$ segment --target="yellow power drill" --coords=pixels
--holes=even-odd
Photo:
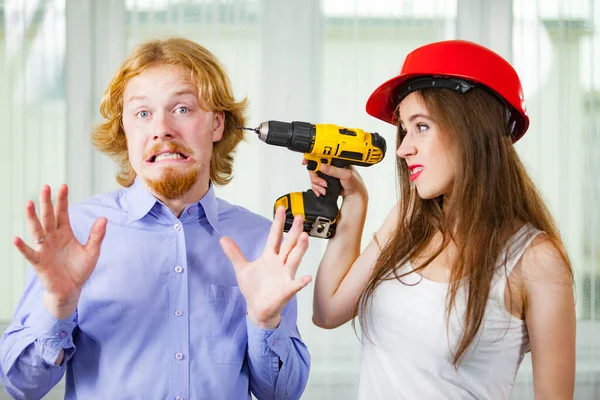
[[[286,210],[286,218],[284,231],[288,232],[293,222],[294,216],[301,214],[304,219],[304,229],[310,236],[322,238],[332,238],[335,234],[339,210],[337,201],[341,191],[341,184],[339,179],[323,174],[320,170],[321,164],[328,164],[337,167],[345,167],[349,165],[368,166],[378,163],[383,159],[386,151],[386,140],[377,133],[369,133],[359,129],[347,128],[329,124],[314,124],[303,122],[291,122],[269,121],[261,123],[258,128],[239,127],[256,132],[261,140],[268,144],[285,147],[293,151],[304,153],[304,157],[308,160],[307,169],[314,171],[327,182],[326,194],[318,197],[311,189],[303,192],[294,192],[279,197],[275,203],[274,210],[282,204]]]

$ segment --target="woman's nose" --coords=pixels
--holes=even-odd
[[[407,135],[402,141],[396,152],[398,157],[405,158],[407,158],[413,156],[417,153],[417,149],[415,145],[412,143]]]

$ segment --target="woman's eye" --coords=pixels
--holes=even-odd
[[[138,116],[142,118],[147,118],[149,116],[149,112],[147,111],[141,111],[137,113]]]
[[[189,108],[185,107],[181,106],[183,107],[178,107],[176,110],[177,113],[180,114],[185,114],[189,112]]]
[[[417,124],[417,130],[420,132],[424,131],[428,129],[428,126],[425,124],[420,123],[422,124]]]

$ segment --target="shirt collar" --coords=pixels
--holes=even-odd
[[[208,191],[204,196],[199,202],[203,209],[209,223],[217,233],[219,231],[218,228],[219,221],[218,214],[218,208],[217,199],[212,182],[210,182]]]
[[[149,212],[156,203],[158,201],[156,197],[151,194],[145,187],[140,177],[136,177],[133,185],[126,189],[127,191],[127,195],[128,223],[141,219]]]
[[[148,191],[139,177],[136,177],[133,185],[127,189],[128,224],[142,218],[148,214],[155,204],[160,201]],[[197,203],[202,207],[210,225],[218,232],[218,222],[219,224],[217,199],[212,182],[209,182],[209,189],[202,199]]]

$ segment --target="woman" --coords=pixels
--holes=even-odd
[[[363,335],[359,398],[396,399],[507,399],[525,352],[532,351],[535,398],[569,399],[573,397],[575,361],[575,314],[571,266],[557,229],[545,204],[512,145],[526,132],[529,123],[518,76],[509,63],[489,49],[469,42],[453,40],[429,44],[412,51],[407,57],[400,74],[378,87],[367,102],[367,113],[397,126],[397,154],[400,195],[398,202],[361,255],[360,244],[369,195],[355,170],[324,166],[322,172],[341,179],[343,200],[336,236],[328,242],[315,282],[313,320],[316,325],[330,330],[358,317]],[[326,181],[311,173],[314,192],[324,193]]]

